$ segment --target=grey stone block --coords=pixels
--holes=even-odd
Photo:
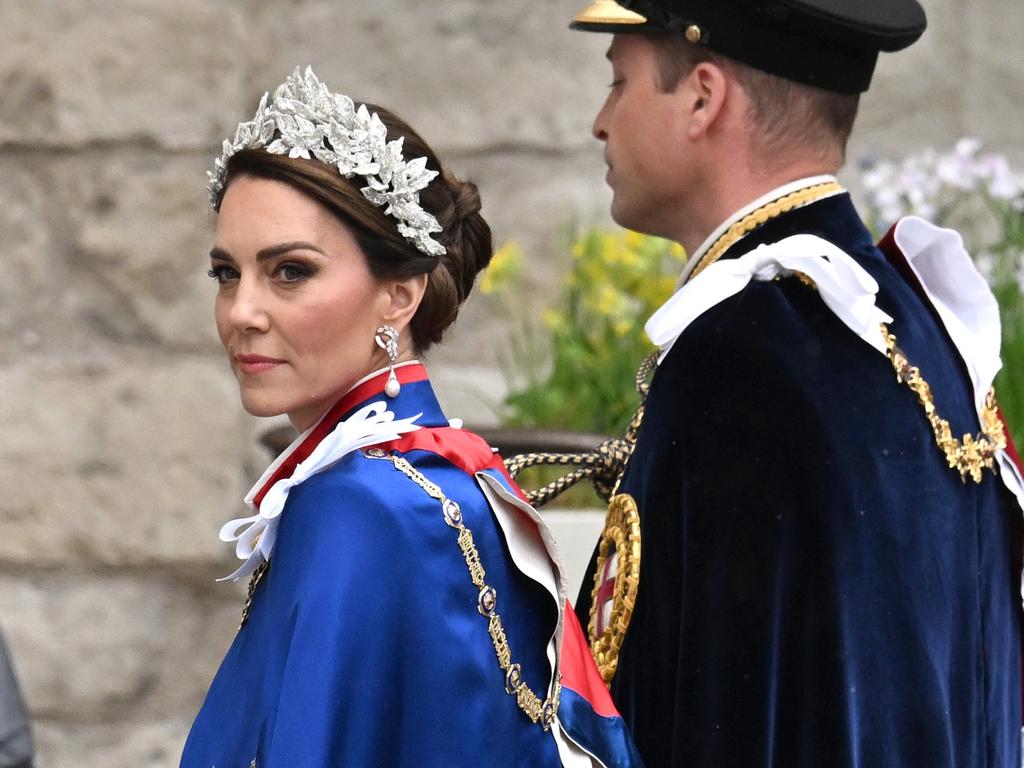
[[[611,38],[571,32],[567,25],[583,4],[577,0],[489,2],[485,0],[457,0],[441,3],[419,3],[404,0],[340,3],[321,0],[307,3],[274,2],[261,5],[256,24],[266,35],[263,56],[256,65],[254,80],[260,92],[274,87],[297,65],[311,64],[332,89],[388,106],[410,121],[434,147],[448,150],[516,146],[554,148],[577,147],[587,140],[592,114],[602,101],[611,70],[602,56]]]
[[[241,445],[236,387],[230,375],[220,363],[158,355],[121,355],[75,363],[38,361],[0,370],[0,421],[4,426],[4,439],[0,443],[0,485],[5,491],[0,511],[5,536],[0,537],[0,561],[28,565],[76,562],[112,565],[215,561],[230,566],[228,548],[216,539],[219,526],[239,511],[239,501],[247,487],[240,471]]]
[[[5,2],[0,30],[0,142],[32,146],[72,147],[112,141],[144,141],[170,147],[207,146],[219,140],[248,99],[244,85],[245,65],[252,52],[244,33],[245,3],[192,0],[168,4],[157,0],[99,0],[90,4],[42,0],[30,3]]]
[[[93,152],[52,159],[29,155],[0,158],[0,197],[11,202],[0,208],[0,241],[5,242],[5,268],[18,278],[0,282],[0,342],[0,355],[40,351],[65,355],[109,345],[162,346],[166,349],[221,354],[213,321],[214,283],[206,275],[214,225],[205,194],[207,158],[130,150]]]
[[[0,576],[0,612],[27,703],[36,720],[71,720],[88,726],[140,717],[190,717],[197,711],[215,671],[236,630],[242,599],[239,587],[214,583],[209,572],[203,572],[203,583],[191,584],[145,573],[87,574],[68,571],[24,576]]]
[[[100,725],[85,725],[47,720],[39,722],[36,729],[37,756],[36,765],[48,768],[108,768],[116,767],[173,768],[178,765],[190,721],[183,718],[168,718],[142,722],[131,721]]]

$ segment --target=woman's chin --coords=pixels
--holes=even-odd
[[[249,397],[243,392],[241,395],[241,403],[245,411],[252,416],[261,417],[272,417],[281,415],[287,413],[287,408],[276,402],[259,397]]]

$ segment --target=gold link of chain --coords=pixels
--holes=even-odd
[[[976,485],[981,483],[984,469],[995,471],[994,456],[1007,445],[1003,423],[999,416],[994,390],[989,388],[981,416],[982,430],[975,436],[966,433],[960,441],[954,437],[949,422],[938,415],[931,388],[923,378],[919,369],[910,363],[903,351],[898,347],[896,338],[883,322],[881,329],[890,361],[896,374],[897,381],[905,384],[916,394],[931,427],[936,443],[945,455],[948,466],[960,474],[962,482],[966,482],[968,475]]]
[[[544,731],[549,730],[557,713],[561,685],[559,680],[555,681],[551,696],[545,700],[540,699],[518,675],[519,666],[511,662],[511,652],[501,618],[497,611],[495,591],[484,582],[485,574],[471,531],[464,525],[460,515],[456,521],[446,515],[446,523],[458,531],[458,542],[474,585],[480,590],[480,611],[488,620],[488,632],[495,650],[499,668],[506,672],[506,690],[516,697],[517,704],[532,722],[541,724]],[[371,458],[390,459],[395,467],[434,498],[442,503],[442,509],[454,504],[437,485],[431,482],[404,458],[378,450],[371,449],[363,454]],[[516,674],[510,678],[509,673],[514,667]]]

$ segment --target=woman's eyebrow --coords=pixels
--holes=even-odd
[[[294,250],[309,250],[325,255],[324,251],[315,245],[305,241],[293,241],[278,244],[261,249],[256,256],[257,262],[261,262]],[[234,263],[234,258],[224,249],[215,246],[209,253],[211,259],[219,260]]]
[[[271,246],[261,249],[256,256],[256,261],[261,262],[267,260],[288,252],[296,250],[310,250],[325,255],[324,251],[315,245],[305,241],[292,241]]]
[[[210,260],[219,260],[234,263],[233,257],[226,251],[221,248],[214,246],[209,253]]]

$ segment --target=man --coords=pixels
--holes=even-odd
[[[604,147],[614,220],[624,227],[677,240],[691,255],[677,293],[646,326],[661,354],[646,400],[639,435],[609,511],[608,522],[576,609],[591,635],[592,647],[647,766],[846,767],[1021,766],[1021,484],[989,386],[998,367],[998,309],[954,234],[908,219],[877,249],[836,178],[861,92],[867,89],[879,51],[901,50],[922,34],[926,19],[916,0],[629,0],[625,9],[600,0],[577,17],[575,28],[610,32],[611,91],[593,126]]]
[[[33,749],[29,719],[13,667],[5,640],[0,633],[0,768],[32,768]]]

